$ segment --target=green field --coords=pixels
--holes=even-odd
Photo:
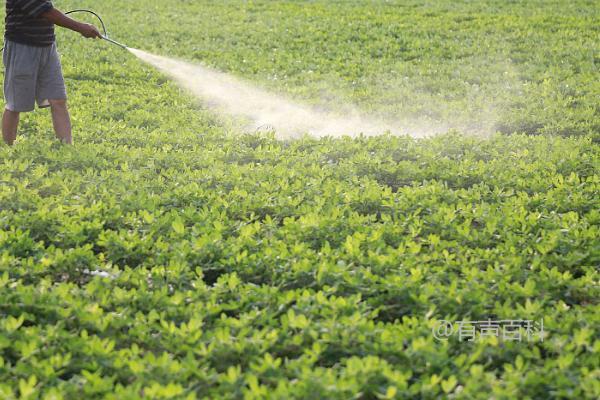
[[[253,135],[236,128],[165,77],[120,48],[61,30],[58,37],[74,126],[74,148],[54,140],[48,111],[25,115],[15,147],[0,146],[0,399],[435,399],[596,399],[600,397],[600,44],[600,10],[597,1],[360,1],[56,0],[59,9],[91,8],[104,17],[112,37],[133,47],[166,56],[200,62],[303,102],[337,111],[350,106],[385,119],[455,127],[454,131],[427,140],[393,136],[277,141],[272,134]],[[432,331],[437,321],[486,320],[544,320],[545,337],[531,341],[435,339]]]

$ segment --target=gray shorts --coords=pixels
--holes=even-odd
[[[67,98],[65,84],[58,52],[55,44],[47,47],[37,47],[25,45],[5,40],[3,58],[5,68],[4,83],[4,95],[7,109],[16,112],[28,112],[34,110],[36,101],[41,108],[50,106],[49,100],[63,100]]]

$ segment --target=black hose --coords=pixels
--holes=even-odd
[[[72,10],[65,13],[65,15],[68,15],[74,13],[88,13],[93,15],[100,21],[104,34],[105,37],[108,37],[108,35],[106,27],[101,17],[96,13],[90,10],[84,9],[75,9],[77,10]]]

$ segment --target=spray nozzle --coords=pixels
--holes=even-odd
[[[104,35],[101,36],[102,39],[107,41],[111,43],[121,47],[126,50],[128,50],[128,47],[116,41],[115,41]]]

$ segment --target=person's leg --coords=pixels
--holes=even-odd
[[[72,129],[70,117],[67,105],[67,94],[59,55],[55,45],[45,48],[41,52],[41,66],[36,83],[37,84],[36,97],[39,108],[50,106],[51,110],[53,124],[56,137],[66,144],[72,144]]]
[[[8,145],[12,145],[16,139],[18,126],[19,122],[20,113],[11,111],[6,108],[3,115],[2,124],[2,131],[4,142]]]
[[[3,59],[3,64],[5,68],[4,75],[3,89],[5,102],[2,123],[2,129],[3,139],[6,144],[12,145],[16,139],[21,112],[28,112],[33,110],[35,106],[35,86],[37,62],[35,48],[5,40],[4,44]]]
[[[58,138],[62,141],[67,144],[72,144],[72,131],[71,122],[66,100],[62,99],[63,100],[49,100],[54,128],[57,139]]]

